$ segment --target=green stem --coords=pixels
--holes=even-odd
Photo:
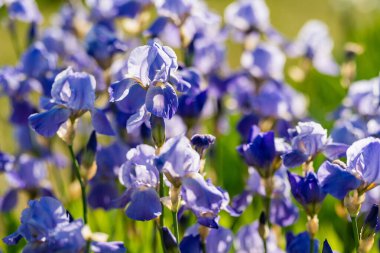
[[[265,239],[263,238],[262,237],[264,249],[264,253],[265,253],[269,252],[267,250],[267,243]]]
[[[82,201],[83,209],[83,215],[84,223],[87,224],[87,205],[86,192],[85,185],[81,177],[80,172],[80,168],[77,160],[76,160],[72,145],[68,145],[68,148],[70,152],[70,154],[74,169],[74,172],[80,184],[81,190]]]
[[[177,217],[178,211],[172,211],[173,226],[174,228],[174,234],[177,241],[177,244],[179,244],[179,235],[178,222]]]
[[[162,228],[164,227],[164,221],[165,207],[161,201],[161,204],[162,212],[159,218],[159,221],[160,227],[159,227],[161,239],[162,248],[164,253],[166,253],[166,249],[164,243],[164,239],[163,232]],[[160,176],[159,191],[160,198],[164,196],[164,181],[163,174],[164,173],[160,172]]]
[[[205,241],[202,241],[201,243],[202,251],[203,253],[207,253],[207,250]]]
[[[314,239],[311,235],[310,238],[310,253],[314,253]]]
[[[358,251],[359,241],[359,236],[357,222],[357,218],[356,216],[352,216],[351,219],[352,223],[352,227],[354,235],[355,247],[356,251]]]
[[[13,48],[17,58],[19,58],[21,54],[21,50],[19,44],[18,36],[16,30],[14,21],[10,20],[9,19],[8,28],[8,29],[12,43]]]

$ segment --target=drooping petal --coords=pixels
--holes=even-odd
[[[116,199],[118,195],[118,190],[116,186],[118,186],[112,181],[107,181],[105,182],[96,182],[92,184],[90,190],[88,194],[88,202],[91,207],[95,209],[98,208],[102,208],[106,210],[112,208],[112,200]]]
[[[96,132],[101,134],[113,136],[115,133],[111,126],[111,125],[104,112],[101,110],[94,108],[96,109],[92,110],[92,124]]]
[[[13,210],[17,204],[18,200],[18,190],[16,189],[11,189],[7,191],[1,199],[0,197],[0,212],[9,212]]]
[[[288,168],[292,168],[300,166],[302,164],[307,161],[308,157],[307,155],[306,155],[302,152],[298,150],[294,150],[282,156],[282,157],[284,165],[285,166]]]
[[[152,114],[148,113],[144,105],[143,107],[141,107],[139,111],[136,112],[136,113],[129,117],[128,121],[127,119],[127,124],[126,129],[127,127],[127,132],[130,133],[134,131],[143,124],[143,123],[148,121],[151,115]]]
[[[126,249],[123,242],[101,242],[93,241],[91,244],[91,251],[95,253],[125,253],[126,251]]]
[[[145,101],[147,110],[158,117],[166,118],[170,118],[176,113],[178,106],[178,99],[174,89],[171,85],[164,85],[149,87]]]
[[[75,110],[90,110],[94,107],[95,99],[95,92],[96,82],[94,76],[88,74],[84,72],[74,72],[72,75],[68,76],[68,81],[70,85],[70,97],[68,101],[67,106]]]
[[[353,190],[357,188],[361,185],[361,181],[353,175],[336,164],[326,161],[320,167],[318,171],[318,177],[323,190],[338,199],[343,199],[349,191]]]
[[[24,237],[17,231],[8,236],[2,239],[5,244],[10,245],[15,245]]]
[[[110,97],[110,102],[113,102],[120,101],[127,97],[131,91],[131,89],[137,85],[142,89],[142,88],[139,84],[138,79],[134,78],[129,78],[129,77],[119,81],[112,83],[109,89]]]
[[[56,134],[59,128],[63,123],[67,121],[71,114],[70,110],[64,108],[54,107],[54,108],[45,112],[33,114],[28,118],[30,126],[38,133],[46,137],[51,137]]]
[[[138,189],[132,194],[131,201],[126,209],[126,213],[129,218],[136,220],[142,221],[151,220],[161,215],[162,210],[161,207],[160,199],[155,189],[151,188],[145,189]]]
[[[345,156],[347,150],[349,146],[347,144],[337,143],[333,143],[326,145],[323,149],[323,154],[328,158],[331,160],[337,159],[342,157]]]
[[[180,249],[181,253],[200,253],[202,252],[200,235],[194,235],[190,234],[190,235],[185,236],[182,240],[179,247],[180,247]]]

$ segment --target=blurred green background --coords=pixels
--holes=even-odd
[[[380,12],[375,7],[380,5],[380,0],[267,0],[271,15],[272,25],[289,38],[294,38],[303,24],[310,19],[320,19],[328,24],[331,35],[335,42],[334,55],[338,61],[342,62],[344,54],[344,43],[349,42],[356,42],[364,46],[364,53],[357,58],[357,79],[371,78],[378,75],[380,68]],[[150,252],[150,242],[152,235],[153,223],[134,222],[126,219],[122,212],[114,211],[106,213],[100,210],[90,212],[90,225],[93,231],[100,231],[110,234],[110,240],[124,240],[130,252]],[[293,87],[302,92],[308,97],[310,116],[330,130],[332,125],[327,116],[339,105],[346,92],[341,86],[339,77],[329,77],[312,71],[303,82],[299,83],[288,80]],[[219,158],[216,165],[217,183],[227,189],[232,197],[243,190],[247,169],[237,154],[235,148],[239,143],[239,137],[234,129],[239,115],[234,115],[230,118],[231,130],[228,134],[223,135],[217,140],[216,157]],[[338,217],[336,210],[340,208],[338,202],[328,196],[320,214],[320,230],[318,237],[322,243],[326,237],[334,250],[342,252],[345,245],[352,244],[351,228],[344,217]],[[0,150],[14,153],[16,146],[13,140],[11,126],[7,123],[9,112],[8,102],[6,98],[0,98]],[[13,50],[10,37],[3,22],[0,27],[1,44],[0,49],[0,66],[15,64],[17,60]],[[59,7],[65,1],[55,0],[36,0],[44,17],[44,27],[49,23],[49,18]],[[19,213],[1,215],[0,238],[12,231],[5,231],[5,226],[9,230],[16,229]],[[254,205],[236,222],[235,231],[242,225],[250,223],[257,218],[261,203],[255,198]],[[227,54],[231,66],[238,66],[240,59],[240,47],[229,41]],[[210,8],[222,14],[224,9],[231,1],[223,0],[208,0]],[[81,206],[78,200],[66,206],[77,218],[81,213]],[[300,232],[305,229],[306,217],[302,214],[297,224],[290,228],[295,232]],[[221,221],[221,225],[230,226],[235,220],[223,214]],[[3,248],[6,252],[17,252],[16,248]],[[0,12],[2,20],[6,12]],[[20,29],[25,31],[25,27],[20,25]],[[0,241],[0,248],[4,246]],[[0,194],[3,192],[0,186]],[[372,252],[378,252],[375,248]],[[0,177],[1,181],[5,179]]]

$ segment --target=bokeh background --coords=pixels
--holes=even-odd
[[[273,26],[289,38],[294,38],[303,24],[310,19],[318,19],[324,21],[329,27],[331,36],[334,40],[334,55],[338,62],[342,62],[344,55],[344,46],[346,42],[356,42],[363,46],[365,52],[357,58],[357,80],[378,76],[380,69],[380,0],[267,0]],[[346,92],[341,86],[339,78],[326,76],[312,71],[303,82],[299,83],[294,82],[288,78],[288,82],[296,89],[302,92],[309,98],[309,116],[329,130],[333,125],[328,116],[341,102]],[[109,233],[111,240],[123,240],[130,252],[150,252],[149,242],[151,239],[152,223],[146,223],[127,221],[118,210],[106,213],[100,210],[90,211],[90,225],[94,230]],[[239,115],[233,115],[230,119],[230,131],[218,138],[216,152],[217,162],[215,166],[216,172],[217,184],[223,186],[232,197],[242,191],[247,169],[240,159],[235,149],[240,140],[235,128]],[[333,249],[343,253],[344,244],[352,243],[351,228],[344,217],[339,216],[341,207],[337,201],[328,197],[323,206],[320,215],[320,230],[317,237],[321,240],[327,237]],[[18,145],[13,140],[11,126],[8,122],[9,109],[7,98],[1,97],[0,102],[0,150],[13,153]],[[0,25],[0,66],[16,64],[17,60],[12,47],[12,42],[3,21]],[[261,205],[259,200],[254,200],[253,206],[238,221],[223,215],[221,221],[222,225],[229,226],[235,222],[235,231],[243,224],[249,223],[256,219],[258,214],[253,210]],[[44,17],[44,26],[48,25],[53,14],[64,1],[58,0],[36,0]],[[0,232],[1,238],[17,227],[20,211],[14,213],[1,215]],[[236,67],[240,61],[241,48],[232,42],[228,42],[227,53],[229,62],[232,67]],[[224,8],[232,1],[224,0],[208,0],[207,2],[211,9],[223,15]],[[75,216],[80,217],[81,207],[79,200],[70,203],[67,207]],[[296,232],[303,232],[307,217],[301,215],[297,224],[289,228]],[[6,252],[18,252],[17,247],[7,248],[0,241],[0,247]],[[4,179],[0,177],[0,196],[3,192],[3,185]],[[27,28],[19,24],[20,34],[24,33]],[[0,21],[6,14],[3,8],[0,12]],[[373,252],[380,252],[376,246]],[[19,43],[23,44],[22,37]],[[125,229],[129,227],[135,229]]]

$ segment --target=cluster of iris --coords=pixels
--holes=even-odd
[[[319,227],[318,213],[327,194],[340,200],[353,227],[353,235],[357,252],[370,252],[379,226],[378,222],[380,197],[380,140],[375,137],[380,133],[379,78],[351,83],[352,73],[345,79],[349,88],[347,97],[334,115],[336,122],[330,137],[320,124],[307,119],[307,99],[285,82],[284,66],[287,58],[297,58],[301,64],[293,68],[290,75],[301,81],[312,68],[326,75],[340,75],[340,68],[331,55],[333,44],[326,25],[314,19],[303,26],[296,39],[288,40],[271,25],[265,0],[237,0],[226,8],[224,18],[209,10],[203,0],[103,0],[69,1],[55,14],[51,27],[41,30],[42,17],[34,0],[0,0],[0,6],[6,9],[8,27],[19,62],[14,66],[0,68],[1,94],[9,98],[11,111],[9,120],[13,127],[17,153],[0,152],[0,172],[4,174],[10,186],[0,199],[0,212],[5,213],[15,209],[20,191],[27,194],[30,206],[22,212],[20,225],[16,232],[2,239],[5,244],[14,245],[24,238],[27,243],[22,252],[126,252],[123,242],[107,242],[107,234],[91,231],[88,222],[88,209],[123,209],[129,219],[146,222],[152,220],[161,239],[161,246],[156,242],[154,251],[193,253],[261,252],[318,253],[320,246],[316,237]],[[228,131],[228,115],[239,113],[241,118],[236,126],[242,141],[237,150],[248,167],[249,176],[244,192],[230,199],[228,192],[213,184],[212,162],[206,163],[207,150],[213,151],[215,138]],[[261,215],[258,220],[243,226],[234,234],[232,229],[219,225],[222,210],[232,217],[240,217],[251,204],[255,196],[262,198],[262,205],[254,208]],[[70,201],[61,171],[71,165],[71,185],[76,185],[82,201],[83,216],[76,219],[62,206]],[[226,60],[226,40],[230,37],[242,48],[241,65],[238,69],[231,69]],[[295,223],[300,215],[294,199],[307,215],[306,231],[295,235],[288,231],[284,248],[281,229]],[[17,22],[27,23],[29,28],[23,52]],[[314,160],[322,156],[326,159],[317,170],[314,166]],[[69,158],[63,155],[56,143],[67,146]],[[333,252],[326,239],[323,244],[323,252]],[[357,219],[363,212],[366,218],[359,228]],[[214,135],[198,133],[210,128]],[[209,160],[216,159],[211,151]],[[191,225],[192,216],[196,223]]]

